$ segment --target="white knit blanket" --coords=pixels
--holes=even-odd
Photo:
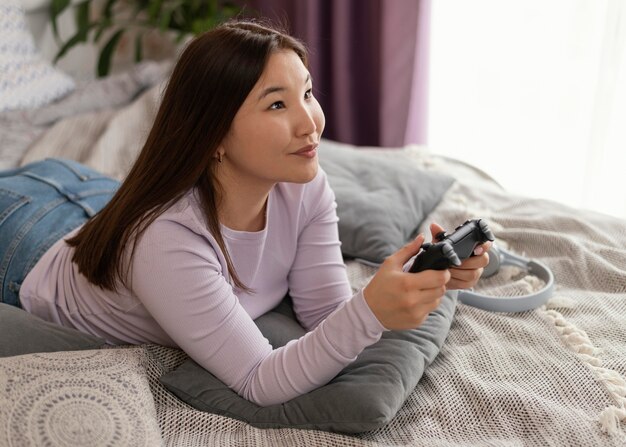
[[[294,429],[258,429],[236,420],[194,410],[160,386],[158,376],[180,364],[186,356],[179,351],[151,345],[94,351],[35,354],[0,360],[0,445],[157,445],[188,446],[211,445],[263,446],[357,446],[402,445],[435,446],[544,446],[549,445],[626,446],[626,221],[587,211],[574,209],[556,203],[507,194],[478,170],[432,154],[422,147],[409,147],[402,150],[419,168],[448,172],[459,179],[423,224],[425,233],[433,220],[450,229],[472,216],[487,219],[499,243],[513,251],[545,262],[556,276],[556,293],[546,306],[536,310],[513,314],[492,313],[460,304],[445,345],[393,421],[384,428],[357,436]],[[147,129],[161,86],[157,85],[123,106],[65,118],[51,125],[27,151],[21,163],[49,156],[75,158],[116,177],[123,177],[140,144],[138,129]],[[487,293],[513,296],[539,287],[535,280],[507,269],[478,286]],[[363,286],[373,273],[373,268],[352,262],[347,266],[354,289]]]

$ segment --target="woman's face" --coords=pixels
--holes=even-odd
[[[260,78],[236,114],[228,134],[218,149],[223,155],[223,160],[218,169],[222,175],[227,175],[238,182],[251,182],[250,185],[271,186],[277,182],[287,182],[304,183],[314,179],[318,169],[317,147],[325,124],[325,119],[321,107],[312,94],[312,82],[308,71],[295,52],[288,50],[281,50],[271,54]]]

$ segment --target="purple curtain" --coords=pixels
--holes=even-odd
[[[315,95],[325,111],[327,122],[324,137],[351,144],[393,147],[411,143],[426,144],[429,23],[430,19],[430,0],[246,0],[245,4],[249,15],[255,12],[287,27],[291,33],[305,42],[310,52],[310,69],[314,82]]]

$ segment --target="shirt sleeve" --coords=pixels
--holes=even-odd
[[[321,170],[316,179],[307,185],[308,190],[302,202],[304,216],[302,228],[299,233],[295,258],[289,276],[289,288],[295,313],[301,325],[308,330],[313,329],[341,304],[353,296],[342,254],[338,231],[338,221],[335,196],[327,180],[326,174]]]
[[[261,406],[281,403],[308,392],[330,381],[367,346],[377,341],[384,329],[372,313],[360,293],[351,299],[342,298],[340,306],[312,331],[280,348],[273,350],[238,300],[222,269],[218,253],[204,236],[194,232],[179,222],[165,219],[157,219],[148,228],[138,243],[132,261],[131,285],[133,292],[160,326],[176,344],[198,363],[243,397]]]

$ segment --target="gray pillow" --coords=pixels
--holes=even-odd
[[[378,264],[416,236],[421,223],[440,201],[453,182],[453,178],[439,173],[424,171],[416,168],[404,154],[398,153],[396,158],[363,149],[357,151],[354,146],[322,140],[319,150],[320,165],[327,174],[330,185],[336,196],[339,232],[343,256],[361,259]]]
[[[76,330],[45,321],[19,308],[0,302],[0,357],[5,357],[42,352],[70,351],[74,350],[95,349],[105,344],[105,340],[97,337],[82,333]]]
[[[456,304],[456,293],[451,293],[442,300],[441,306],[416,330],[385,332],[378,342],[366,348],[357,359],[326,385],[282,404],[261,407],[242,398],[211,374],[190,359],[176,369],[162,376],[160,380],[168,389],[181,399],[197,409],[238,419],[260,428],[283,428],[287,427],[349,433],[356,433],[374,430],[390,422],[419,381],[425,369],[436,357],[449,331]],[[305,332],[289,314],[280,310],[271,312],[254,321],[275,348],[281,346],[289,340],[302,336]]]

